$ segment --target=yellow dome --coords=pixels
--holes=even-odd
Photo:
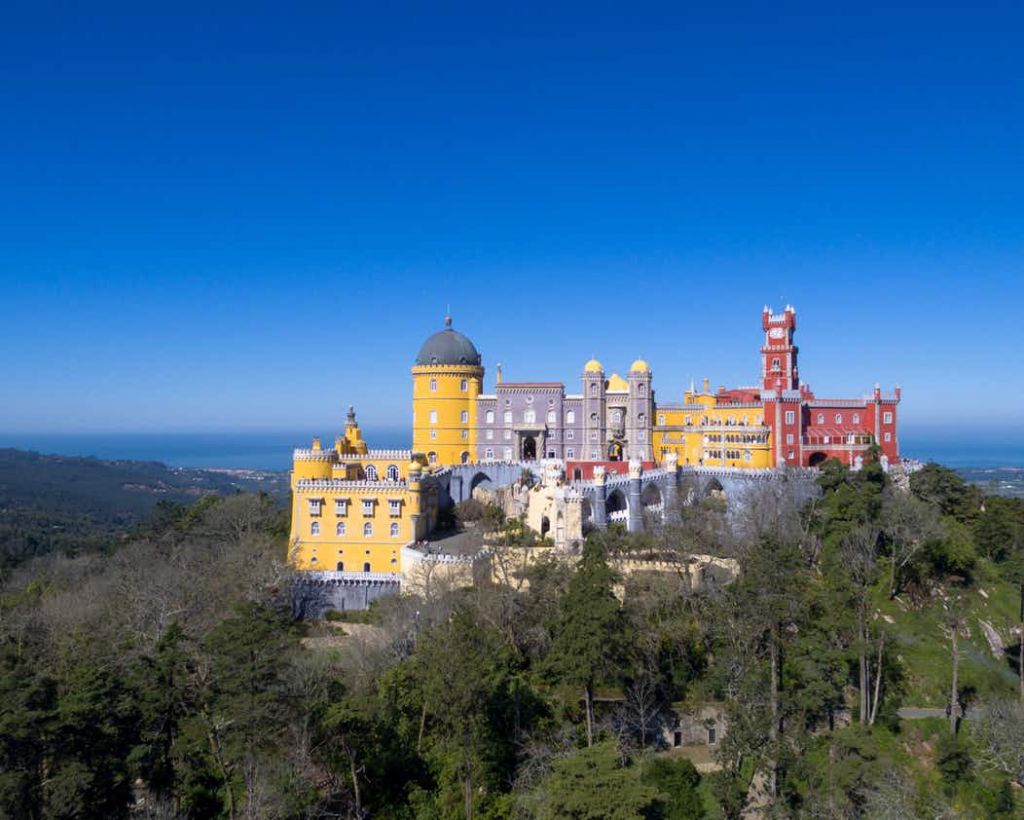
[[[649,372],[650,368],[649,364],[645,361],[641,359],[637,359],[631,364],[630,372]]]
[[[584,371],[587,372],[603,372],[603,367],[599,361],[595,359],[591,359],[585,364]]]

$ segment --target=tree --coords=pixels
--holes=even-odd
[[[541,798],[537,815],[540,820],[641,820],[653,815],[663,795],[655,785],[642,782],[640,768],[624,763],[613,742],[605,741],[582,750],[555,763],[549,776],[541,785]]]
[[[594,685],[601,677],[610,673],[620,655],[623,619],[619,603],[612,590],[614,575],[607,562],[605,551],[596,539],[588,539],[576,571],[562,600],[551,649],[548,659],[549,669],[566,682],[582,688],[586,714],[586,733],[588,747],[594,743]]]
[[[968,722],[970,734],[975,743],[975,760],[983,767],[1001,772],[1009,776],[1019,785],[1024,787],[1024,704],[1008,699],[994,699],[979,705]]]
[[[681,758],[656,757],[644,764],[643,781],[655,787],[662,795],[657,806],[650,816],[659,820],[700,820],[706,816],[698,789],[701,779],[700,773],[689,760]]]
[[[23,658],[3,647],[0,657],[0,742],[0,816],[11,817],[37,818],[41,815],[42,789],[46,759],[46,738],[48,726],[52,718],[55,701],[54,683],[48,677],[33,670]]]

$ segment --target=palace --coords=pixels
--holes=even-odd
[[[445,327],[425,340],[412,366],[412,446],[410,450],[369,450],[350,408],[344,434],[327,450],[315,438],[310,449],[295,450],[292,477],[292,561],[299,569],[396,576],[402,571],[403,547],[425,539],[435,525],[441,508],[462,498],[451,492],[452,470],[468,465],[510,465],[559,464],[568,483],[582,485],[653,470],[679,471],[713,469],[769,473],[784,468],[814,468],[832,457],[858,470],[869,448],[877,443],[884,468],[900,462],[896,414],[901,388],[885,396],[878,385],[863,398],[818,398],[799,375],[796,311],[789,305],[778,315],[766,306],[763,310],[760,384],[711,391],[707,378],[699,391],[693,382],[677,404],[656,401],[651,366],[640,358],[623,375],[609,374],[595,358],[583,365],[577,393],[567,393],[564,383],[548,381],[503,382],[499,365],[493,392],[484,393],[484,370],[479,350],[445,318]]]

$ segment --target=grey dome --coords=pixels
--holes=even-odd
[[[481,362],[481,356],[473,344],[467,337],[451,328],[451,318],[446,316],[446,328],[430,336],[423,344],[416,359],[416,365],[470,365],[479,366]]]

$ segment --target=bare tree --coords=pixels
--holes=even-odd
[[[1007,698],[989,701],[972,710],[969,731],[976,744],[975,759],[984,767],[1005,773],[1019,785],[1024,787],[1024,704]]]

